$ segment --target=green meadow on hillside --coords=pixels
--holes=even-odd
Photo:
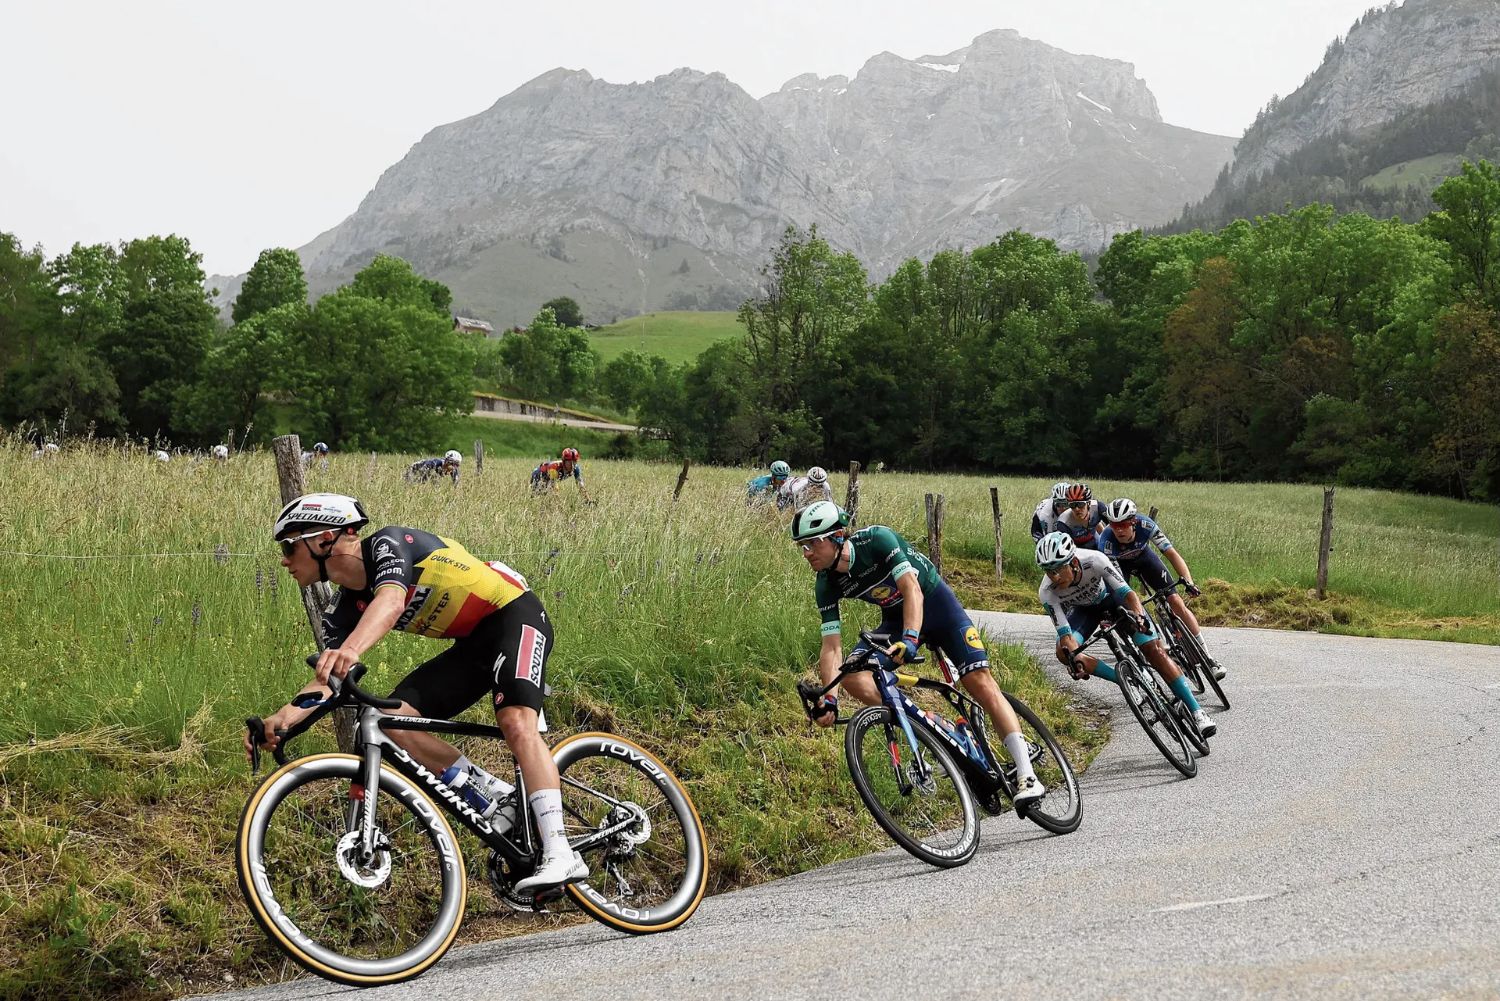
[[[606,362],[630,350],[661,357],[674,364],[693,360],[705,349],[718,341],[735,338],[744,333],[734,312],[669,311],[636,316],[591,331],[591,340]]]

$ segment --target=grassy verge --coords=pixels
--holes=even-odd
[[[248,453],[224,465],[70,448],[48,462],[16,446],[1,449],[0,651],[12,684],[0,716],[0,998],[146,997],[294,974],[254,929],[232,883],[232,836],[251,783],[236,749],[243,717],[272,710],[306,678],[299,656],[310,646],[301,604],[267,542],[278,495],[269,457]],[[558,646],[549,670],[559,730],[609,728],[656,748],[689,784],[710,833],[714,889],[745,885],[886,845],[849,786],[837,737],[803,723],[793,689],[819,644],[810,576],[776,517],[744,510],[744,471],[693,468],[681,502],[670,501],[677,465],[589,460],[591,508],[571,491],[531,498],[525,477],[558,440],[513,459],[487,443],[486,473],[458,485],[404,485],[400,475],[411,456],[338,455],[310,474],[309,487],[357,494],[380,523],[412,524],[461,539],[480,555],[504,559],[528,575],[558,625]],[[1494,508],[1366,491],[1341,491],[1332,601],[1303,625],[1360,629],[1362,608],[1389,618],[1435,616],[1463,624],[1444,635],[1479,638],[1497,613]],[[1230,615],[1267,614],[1281,590],[1309,588],[1322,493],[1312,487],[1095,484],[1163,508],[1164,527],[1184,549],[1199,579],[1232,581],[1207,595]],[[862,518],[922,538],[922,493],[946,493],[949,573],[973,604],[1034,608],[1036,580],[1024,521],[1049,482],[881,474],[864,476]],[[1039,709],[1081,762],[1089,760],[1105,738],[1098,718],[1074,709],[1019,649],[992,649],[1003,683]],[[536,920],[510,916],[483,887],[480,853],[467,843],[475,877],[467,939],[534,930]],[[397,635],[372,650],[372,689],[387,687],[442,645]],[[984,590],[992,537],[988,486],[998,482],[1006,517],[1007,585]],[[845,609],[850,631],[873,620],[872,609]],[[329,744],[327,732],[304,737],[307,752]]]

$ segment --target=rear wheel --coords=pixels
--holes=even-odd
[[[1065,752],[1045,723],[1022,701],[1009,693],[1004,693],[1016,714],[1028,748],[1033,771],[1047,790],[1043,796],[1026,805],[1021,815],[1052,833],[1066,834],[1076,830],[1081,823],[1082,801],[1077,779]],[[1005,777],[1007,789],[1016,789],[1016,766],[1003,744],[992,732],[992,723],[986,719],[970,720],[970,726],[986,745],[992,762],[998,766]]]
[[[909,721],[918,746],[912,747],[890,708],[882,705],[863,708],[851,720],[846,729],[845,749],[848,766],[858,793],[880,826],[906,851],[930,865],[947,868],[965,864],[978,849],[979,819],[973,795],[949,754],[926,728],[914,721]]]
[[[693,914],[706,892],[708,873],[706,837],[699,817],[684,786],[671,771],[650,752],[621,736],[586,732],[571,737],[554,748],[554,757],[561,775],[566,834],[591,868],[588,880],[566,885],[565,892],[579,907],[602,924],[635,934],[659,933],[677,927]]]

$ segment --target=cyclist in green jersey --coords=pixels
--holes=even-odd
[[[1017,768],[1017,805],[1042,797],[1046,788],[1036,776],[1017,717],[990,673],[987,651],[976,627],[930,561],[890,528],[878,525],[851,532],[849,514],[826,499],[801,508],[793,515],[791,533],[816,576],[815,594],[822,620],[819,672],[824,686],[833,682],[843,658],[839,601],[850,597],[880,606],[883,620],[874,634],[884,643],[883,654],[898,666],[916,656],[921,642],[946,654],[961,685],[985,708]],[[875,683],[866,673],[847,676],[841,686],[860,703],[873,704],[881,701]],[[836,717],[837,697],[826,697],[814,719],[820,726],[832,726]],[[861,642],[854,652],[870,649]]]

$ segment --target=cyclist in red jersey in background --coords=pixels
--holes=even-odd
[[[561,479],[572,478],[577,484],[581,495],[586,502],[592,502],[584,485],[578,449],[569,447],[562,450],[561,459],[542,463],[532,471],[530,483],[534,492],[540,492],[544,490],[555,490]]]
[[[392,629],[455,642],[411,671],[389,695],[403,704],[391,714],[449,719],[490,693],[496,720],[528,783],[528,798],[543,846],[543,858],[535,873],[516,883],[517,892],[531,892],[588,877],[588,866],[570,846],[565,833],[559,773],[537,726],[544,695],[545,666],[553,645],[553,628],[544,608],[523,577],[501,563],[480,561],[457,542],[409,527],[387,526],[362,539],[357,534],[370,520],[353,497],[326,493],[301,496],[283,507],[272,530],[289,574],[303,587],[320,580],[341,585],[337,597],[324,614],[323,628],[328,646],[318,657],[314,678],[290,703],[265,718],[267,748],[278,744],[277,730],[293,727],[330,695],[329,676],[340,678]],[[435,734],[391,729],[388,734],[414,758],[464,796],[481,815],[503,828],[510,786],[484,771]]]

